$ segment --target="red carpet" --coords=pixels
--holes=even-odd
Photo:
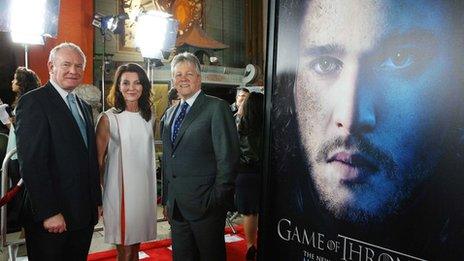
[[[234,235],[229,227],[225,228],[226,239],[227,261],[241,261],[245,259],[246,245],[244,238],[243,230],[242,226],[235,226],[237,232],[238,233]],[[147,256],[144,259],[143,257],[139,260],[150,261],[150,260],[157,261],[171,261],[171,250],[167,248],[172,245],[170,239],[163,240],[145,243],[141,245],[140,251]],[[93,253],[88,255],[88,261],[112,261],[116,260],[116,250],[111,250]],[[235,242],[228,242],[227,244],[227,239],[234,241],[234,239],[240,240]]]

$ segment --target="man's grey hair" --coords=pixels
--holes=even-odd
[[[180,63],[188,62],[194,65],[197,73],[199,75],[201,75],[201,67],[200,62],[197,57],[193,54],[188,52],[182,52],[184,53],[177,54],[173,59],[171,63],[171,73],[173,77],[175,67]]]
[[[83,68],[85,68],[86,63],[86,59],[85,55],[79,46],[73,43],[69,42],[64,42],[54,47],[50,52],[48,61],[51,62],[55,62],[57,54],[57,52],[61,50],[62,49],[71,49],[78,53],[82,58],[83,60]]]

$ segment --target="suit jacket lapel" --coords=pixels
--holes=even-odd
[[[205,93],[201,92],[196,99],[194,103],[189,111],[185,117],[180,128],[179,133],[174,143],[173,150],[175,150],[175,149],[182,138],[184,134],[196,117],[200,114],[205,98]]]
[[[163,139],[166,139],[172,147],[172,140],[171,142],[172,134],[172,126],[174,123],[175,116],[177,112],[180,107],[180,103],[174,107],[170,109],[166,112],[166,119],[165,119],[168,124],[165,124],[165,129],[163,132]]]
[[[75,133],[75,135],[77,135],[82,138],[81,139],[81,144],[84,149],[87,149],[84,142],[78,126],[69,108],[61,96],[55,89],[49,81],[44,87],[45,88],[49,91],[50,100],[56,107],[56,111],[63,114],[65,122],[65,125],[70,126],[74,126],[70,128],[73,129]]]

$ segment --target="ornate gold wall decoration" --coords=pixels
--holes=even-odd
[[[191,26],[196,23],[202,26],[202,16],[203,0],[175,0],[172,6],[172,12],[174,16],[179,22],[179,33],[182,34],[190,29]]]

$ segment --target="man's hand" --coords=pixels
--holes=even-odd
[[[51,233],[61,233],[67,230],[66,227],[66,223],[62,214],[58,214],[56,215],[51,217],[44,220],[43,223],[44,229]]]

